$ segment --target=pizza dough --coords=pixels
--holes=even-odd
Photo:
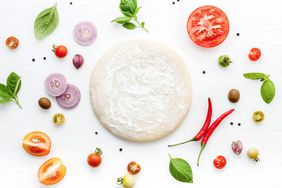
[[[184,119],[189,110],[191,103],[191,95],[192,97],[190,75],[185,64],[180,56],[174,50],[155,42],[144,40],[131,40],[120,44],[107,51],[97,63],[93,72],[90,85],[90,96],[92,106],[97,117],[104,127],[108,129],[113,134],[121,138],[132,141],[138,141],[142,142],[155,140],[166,136],[179,126]]]

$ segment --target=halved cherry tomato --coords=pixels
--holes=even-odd
[[[6,46],[7,46],[11,49],[16,49],[19,45],[19,41],[16,37],[12,36],[11,36],[7,38],[5,44],[6,42]]]
[[[252,48],[249,53],[248,56],[251,61],[257,61],[261,56],[261,51],[257,48]]]
[[[56,56],[60,58],[64,58],[67,54],[68,52],[67,48],[63,45],[58,45],[60,46],[53,45],[53,49],[52,49]]]
[[[139,173],[141,170],[141,166],[137,163],[133,161],[129,163],[127,167],[127,170],[129,173],[134,175]]]
[[[225,157],[221,155],[220,155],[216,157],[213,162],[214,166],[218,169],[220,169],[224,168],[227,162]]]
[[[206,5],[198,8],[192,12],[188,19],[186,28],[190,38],[191,38],[193,42],[202,47],[208,48],[217,46],[225,40],[229,32],[229,21],[225,13],[220,9],[216,7],[208,5]]]
[[[52,158],[43,163],[39,169],[38,174],[38,178],[40,182],[41,183],[47,185],[52,185],[57,183],[61,181],[64,177],[66,172],[66,168],[62,162],[60,158],[55,157],[53,158]]]
[[[37,131],[33,132],[32,132],[26,135],[23,140],[23,147],[25,151],[34,156],[44,156],[49,154],[51,146],[51,141],[49,137],[45,133]]]

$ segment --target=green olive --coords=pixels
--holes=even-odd
[[[44,97],[41,97],[38,101],[39,106],[43,109],[49,109],[51,106],[51,102],[48,98]]]
[[[255,111],[253,114],[253,120],[256,122],[260,122],[264,120],[264,113],[261,111]]]
[[[221,55],[218,59],[218,64],[223,67],[226,67],[230,65],[231,62],[232,64],[231,58],[229,56],[225,55]]]
[[[235,89],[231,89],[228,94],[228,98],[230,102],[235,103],[237,103],[238,102],[240,98],[240,94],[239,90]]]

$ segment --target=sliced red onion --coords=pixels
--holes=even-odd
[[[51,73],[45,80],[45,84],[44,82],[46,92],[52,96],[56,96],[55,97],[62,95],[66,90],[67,88],[67,80],[64,75],[63,75],[59,73]]]
[[[68,84],[66,91],[60,96],[56,97],[56,99],[58,103],[62,108],[69,109],[73,108],[79,104],[81,96],[79,89],[75,86],[70,84]]]
[[[243,147],[242,143],[240,142],[242,141],[238,141],[236,142],[232,142],[232,146],[231,144],[232,149],[235,154],[240,155],[242,151]]]
[[[83,65],[84,61],[84,60],[83,56],[82,56],[78,54],[76,54],[73,58],[73,65],[78,69]]]
[[[78,44],[87,46],[90,45],[96,40],[97,36],[97,31],[95,25],[93,23],[86,21],[78,23],[74,28],[73,33],[74,40],[78,43]]]

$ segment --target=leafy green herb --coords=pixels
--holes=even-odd
[[[21,87],[21,79],[16,73],[12,72],[8,77],[6,81],[6,85],[0,83],[0,104],[11,102],[15,102],[20,108],[22,108],[19,102],[18,97],[17,95]]]
[[[136,26],[137,24],[139,28],[141,28],[147,32],[149,31],[145,28],[145,22],[139,22],[137,15],[141,7],[138,7],[137,0],[121,0],[119,6],[119,8],[121,12],[123,15],[122,17],[119,17],[111,21],[111,22],[115,22],[122,25],[125,28],[131,30],[135,29],[138,27]],[[132,23],[133,20],[136,23]]]
[[[254,72],[250,73],[247,73],[243,74],[244,77],[248,79],[255,80],[257,80],[265,78],[266,75],[263,73]]]
[[[268,104],[271,103],[275,96],[275,86],[271,79],[269,78],[270,76],[263,73],[254,72],[252,73],[245,73],[243,76],[248,79],[255,80],[261,80],[259,81],[263,82],[261,86],[260,92],[263,100],[264,100],[264,102]]]
[[[184,159],[178,158],[172,158],[169,154],[170,158],[170,162],[169,166],[170,174],[177,180],[181,182],[192,183],[193,183],[193,175],[192,170],[189,164]]]
[[[39,14],[36,18],[36,19],[34,23],[34,32],[37,39],[41,39],[47,36],[53,32],[57,26],[59,21],[59,17],[57,9],[57,4],[55,4],[55,5],[49,8],[45,9],[41,12]]]

